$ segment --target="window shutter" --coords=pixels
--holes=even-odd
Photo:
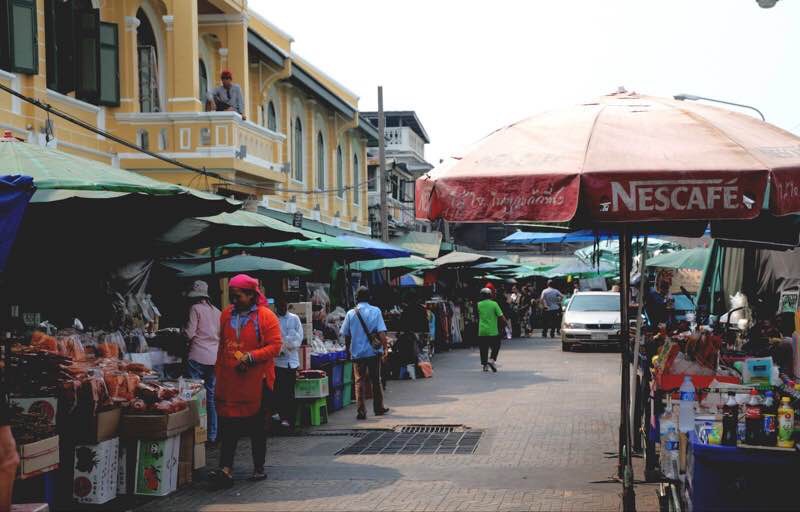
[[[100,90],[99,83],[99,64],[100,56],[99,33],[99,10],[82,10],[75,13],[76,54],[76,94],[77,98],[94,104],[98,102]]]
[[[66,94],[75,90],[74,31],[73,12],[72,3],[57,0],[47,0],[45,5],[46,59],[47,88]]]
[[[57,79],[58,71],[58,49],[57,36],[58,30],[56,24],[57,15],[55,11],[57,3],[55,0],[45,0],[45,29],[46,69],[46,80],[47,88],[53,90],[58,90],[58,84]]]
[[[113,23],[100,22],[99,31],[100,53],[100,104],[114,106],[119,106],[120,101],[119,86],[119,53],[118,26]]]
[[[36,0],[8,0],[8,26],[11,70],[27,74],[38,74],[38,48]]]

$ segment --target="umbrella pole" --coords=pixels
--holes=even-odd
[[[635,493],[633,483],[633,473],[631,451],[631,436],[629,418],[630,396],[630,334],[629,319],[630,285],[630,270],[632,262],[631,245],[631,237],[628,228],[624,226],[620,235],[620,269],[621,291],[620,295],[621,331],[621,365],[622,369],[621,376],[620,439],[619,466],[618,470],[623,481],[622,508],[626,511],[635,511]]]
[[[642,333],[643,322],[642,317],[643,302],[644,294],[645,274],[647,262],[648,235],[645,235],[643,241],[640,252],[641,258],[639,268],[640,281],[639,288],[636,322],[635,341],[633,357],[633,379],[635,383],[637,392],[633,393],[634,399],[634,404],[631,408],[631,416],[630,423],[633,427],[633,434],[635,437],[633,447],[638,450],[641,450],[641,435],[637,427],[641,426],[639,421],[642,412],[638,407],[644,397],[639,394],[643,391],[639,385],[638,374],[639,358],[643,340]]]
[[[218,304],[222,304],[221,295],[221,288],[216,278],[216,260],[215,255],[216,247],[212,246],[210,249],[210,253],[211,279],[211,283],[214,288],[213,292],[215,296],[218,300]]]

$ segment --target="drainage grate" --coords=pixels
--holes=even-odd
[[[411,425],[399,427],[392,431],[371,431],[349,446],[339,451],[336,455],[368,455],[379,454],[384,455],[395,454],[402,455],[425,454],[471,454],[475,452],[483,432],[478,430],[471,430],[458,426]]]

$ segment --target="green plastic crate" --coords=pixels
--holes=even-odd
[[[343,407],[346,407],[351,404],[353,400],[352,390],[352,383],[345,383],[343,386]]]
[[[353,365],[352,361],[344,361],[343,366],[343,384],[351,384],[353,381]]]

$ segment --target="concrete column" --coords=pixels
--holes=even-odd
[[[197,0],[178,0],[173,2],[169,14],[162,17],[166,32],[167,84],[167,110],[176,112],[183,111],[203,111],[203,105],[198,98],[199,78],[199,65]]]
[[[249,120],[252,116],[250,110],[251,99],[250,94],[249,66],[248,61],[247,30],[247,15],[243,14],[241,23],[231,23],[227,25],[228,37],[228,41],[227,68],[232,72],[234,83],[240,84],[244,97],[244,106],[245,110],[244,114]],[[223,62],[223,68],[227,66]]]
[[[139,108],[139,89],[138,66],[137,37],[137,33],[140,22],[137,16],[124,16],[124,31],[120,35],[120,110],[124,112],[138,112]]]

